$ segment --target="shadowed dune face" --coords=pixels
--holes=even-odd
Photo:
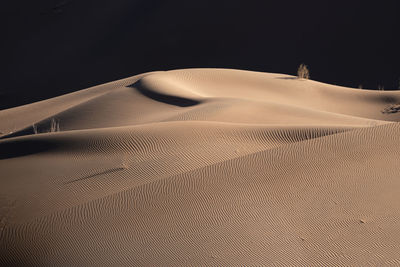
[[[174,84],[170,84],[168,80],[164,79],[159,80],[152,78],[154,77],[148,78],[144,77],[130,86],[130,87],[134,88],[139,92],[145,96],[151,99],[167,104],[183,107],[188,107],[196,105],[201,102],[195,100],[191,94],[187,92],[187,88],[180,88],[178,81]],[[161,87],[165,90],[160,90]],[[184,96],[188,95],[188,97]]]
[[[396,112],[400,99],[400,92],[361,90],[330,85],[279,74],[217,69],[191,69],[143,74],[59,97],[0,112],[0,265],[101,266],[177,266],[322,265],[326,266],[349,265],[396,265],[400,256],[398,190],[400,186],[399,158],[400,114]],[[53,120],[59,122],[58,128],[49,129]]]

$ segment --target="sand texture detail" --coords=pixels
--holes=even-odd
[[[400,266],[400,113],[381,111],[400,104],[400,92],[362,90],[331,85],[309,80],[300,80],[288,75],[221,69],[189,69],[148,73],[35,103],[0,111],[0,266],[365,266]],[[51,121],[58,123],[59,131],[51,131]]]

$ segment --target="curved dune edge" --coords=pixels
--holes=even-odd
[[[0,216],[0,265],[113,266],[199,266],[280,265],[284,266],[391,265],[400,264],[399,203],[399,113],[383,113],[386,107],[400,103],[400,92],[361,90],[296,79],[288,75],[219,69],[189,69],[144,74],[28,105],[0,111]],[[51,132],[51,121],[58,123],[60,132]]]

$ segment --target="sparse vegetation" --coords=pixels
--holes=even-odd
[[[33,130],[35,134],[51,132],[59,132],[60,130],[60,128],[59,121],[53,118],[50,121],[50,125],[47,127],[43,129],[42,128],[44,127],[39,127],[42,129],[39,129],[38,125],[34,124],[32,126]]]
[[[60,130],[59,121],[54,119],[54,118],[51,119],[50,132],[59,132]]]
[[[298,79],[309,79],[310,77],[309,71],[308,67],[304,64],[301,64],[298,69],[297,74]]]

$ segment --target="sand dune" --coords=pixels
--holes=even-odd
[[[288,75],[221,69],[190,69],[144,74],[35,103],[0,111],[0,265],[71,266],[258,266],[262,265],[293,266],[376,266],[400,264],[400,211],[398,190],[400,186],[399,155],[400,113],[381,112],[400,102],[400,92],[362,90],[331,85],[309,80],[300,80]],[[51,123],[57,123],[60,131],[51,132]]]

